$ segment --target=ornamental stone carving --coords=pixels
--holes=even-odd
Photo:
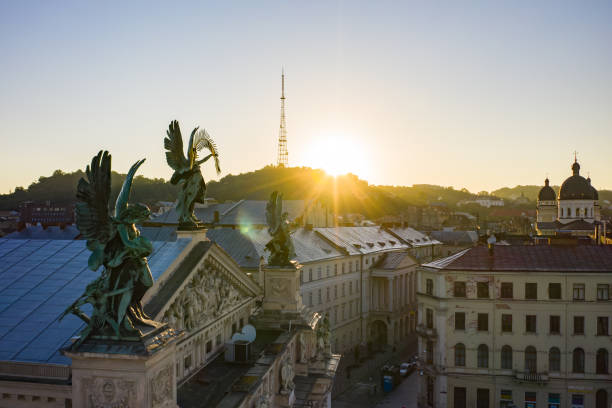
[[[289,355],[287,355],[284,360],[280,371],[281,381],[281,389],[280,391],[281,395],[286,395],[291,394],[295,387],[293,380],[295,375],[293,367],[293,363]]]
[[[203,268],[194,273],[192,279],[181,291],[166,311],[162,319],[172,327],[190,331],[215,319],[239,304],[246,296],[239,291],[230,280],[229,273],[220,265],[213,261],[207,260]]]
[[[87,403],[87,408],[130,408],[136,406],[135,395],[135,382],[115,378],[103,377],[90,377],[83,380],[84,399]]]
[[[275,278],[270,278],[271,293],[274,298],[284,298],[291,299],[291,279]]]
[[[153,408],[164,405],[168,401],[173,401],[173,383],[172,372],[173,368],[170,363],[163,368],[150,380],[151,398]]]

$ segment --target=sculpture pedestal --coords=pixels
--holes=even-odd
[[[302,298],[300,292],[300,273],[302,266],[294,261],[293,265],[281,267],[269,266],[264,267],[264,290],[263,309],[267,311],[283,311],[287,312],[300,313],[304,307],[302,302]]]
[[[145,335],[140,341],[122,341],[89,339],[74,349],[65,349],[62,353],[72,359],[72,400],[75,407],[99,408],[122,407],[177,408],[177,394],[175,372],[175,353],[176,341],[183,334],[163,326]]]

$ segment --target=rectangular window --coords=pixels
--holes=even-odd
[[[512,332],[512,315],[510,314],[502,314],[502,332]]]
[[[550,318],[550,334],[560,334],[560,316],[551,315]]]
[[[536,315],[527,315],[526,318],[526,332],[531,333],[536,333]]]
[[[574,316],[574,334],[578,334],[583,335],[584,333],[584,316]]]
[[[426,309],[426,322],[427,328],[433,328],[433,310],[431,309]]]
[[[536,408],[537,398],[537,393],[535,392],[525,392],[525,408]]]
[[[336,264],[334,264],[334,275],[337,275],[338,273],[338,265]]]
[[[465,330],[465,313],[463,312],[456,312],[455,315],[455,330]]]
[[[466,282],[454,282],[454,297],[466,297]]]
[[[330,266],[328,265],[326,265],[326,276],[329,277],[330,277]]]
[[[317,272],[318,279],[321,279],[322,277],[322,268],[323,267],[319,266],[318,265]]]
[[[207,341],[206,346],[206,353],[210,353],[211,352],[213,347],[212,340],[208,340],[210,341]]]
[[[454,404],[453,403],[454,408],[465,408],[467,407],[466,398],[466,388],[464,387],[454,387],[454,394],[453,398]]]
[[[478,313],[478,331],[488,331],[488,313]]]
[[[608,318],[607,316],[603,317],[599,316],[601,317],[597,317],[597,335],[600,336],[608,336],[609,334],[608,329],[609,325],[608,322]]]
[[[313,279],[312,268],[309,268],[308,272],[309,276],[309,281],[312,281]]]
[[[477,297],[480,298],[489,298],[489,286],[488,282],[477,282]]]
[[[309,292],[308,295],[308,304],[309,306],[313,306],[313,296],[312,292]]]
[[[329,302],[331,300],[330,293],[330,287],[327,287],[326,290],[326,300]]]
[[[341,268],[342,266],[342,270],[341,271],[343,275],[345,272],[345,263],[342,263]]]
[[[345,290],[345,283],[342,283],[341,290],[341,296],[344,297],[346,293]]]
[[[484,389],[478,388],[477,391],[477,403],[476,407],[479,408],[489,408],[490,404],[489,399],[489,389]]]
[[[322,288],[318,289],[318,304],[322,304],[322,289],[320,289]]]
[[[597,287],[597,300],[600,301],[605,301],[609,300],[609,285],[607,284],[598,284]]]
[[[431,295],[433,295],[433,280],[431,279],[427,279],[426,282],[426,294]]]
[[[338,289],[336,284],[334,287],[334,299],[337,299],[338,297]]]
[[[352,295],[353,289],[352,281],[350,282],[349,283],[349,295]]]
[[[584,408],[584,394],[572,394],[572,402],[571,407],[574,408]]]
[[[304,271],[302,270],[300,270],[300,282],[303,283],[304,281]]]
[[[503,390],[503,388],[500,392],[500,408],[510,408],[513,404],[512,394],[512,390]]]
[[[573,287],[573,300],[577,301],[581,301],[585,300],[585,285],[583,284],[574,284]]]
[[[561,284],[559,283],[550,283],[549,286],[549,298],[552,299],[561,299]]]
[[[526,283],[525,286],[525,299],[533,300],[537,300],[537,283]]]
[[[511,282],[502,282],[501,285],[501,298],[508,299],[512,299],[513,297],[513,283]]]
[[[548,396],[548,408],[560,408],[560,404],[561,394],[559,393],[549,393]]]

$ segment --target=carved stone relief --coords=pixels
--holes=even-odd
[[[280,372],[281,380],[281,388],[280,392],[283,396],[291,393],[295,387],[293,380],[295,375],[294,372],[293,364],[292,360],[288,354],[284,360],[282,364]]]
[[[153,408],[163,405],[165,402],[173,400],[173,383],[172,372],[173,368],[172,364],[169,364],[157,372],[157,373],[150,381],[151,399]]]
[[[163,320],[172,327],[190,331],[215,319],[239,304],[245,297],[232,283],[227,272],[218,263],[207,260],[202,268],[195,273],[189,283],[184,287],[164,314]]]
[[[284,298],[289,299],[292,297],[291,290],[291,279],[275,278],[271,278],[269,282],[270,284],[271,293],[272,297],[279,298]]]
[[[130,408],[136,406],[135,382],[115,378],[103,377],[91,377],[83,379],[83,383],[84,399],[87,403],[87,408]]]

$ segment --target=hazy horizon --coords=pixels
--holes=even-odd
[[[0,111],[2,143],[0,194],[25,186],[57,169],[68,171],[83,169],[99,149],[109,149],[114,158],[112,169],[123,174],[136,159],[148,158],[138,174],[169,179],[171,172],[164,159],[163,138],[170,120],[179,119],[185,138],[194,126],[206,127],[220,148],[222,175],[218,177],[207,163],[203,172],[208,180],[255,170],[275,162],[279,122],[280,70],[286,68],[286,84],[289,166],[328,167],[337,159],[333,171],[349,171],[375,185],[433,184],[478,192],[519,185],[542,185],[547,174],[554,186],[570,176],[575,149],[583,176],[589,173],[596,189],[612,188],[610,167],[612,118],[612,2],[596,1],[585,3],[567,1],[438,3],[348,2],[182,3],[178,5],[160,2],[98,3],[25,1],[0,3],[0,49],[4,58],[0,70]]]

